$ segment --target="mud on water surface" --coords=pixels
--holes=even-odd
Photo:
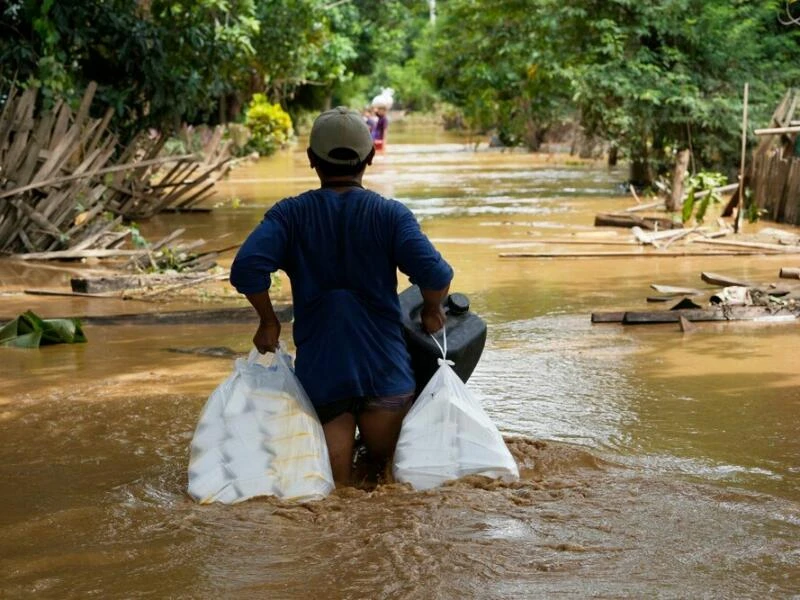
[[[615,184],[623,176],[595,165],[513,153],[474,153],[453,140],[414,141],[414,135],[399,133],[367,178],[367,184],[408,204],[457,271],[454,289],[467,294],[490,327],[486,350],[469,383],[501,430],[521,470],[521,481],[507,485],[474,476],[425,493],[396,484],[341,488],[323,501],[300,506],[265,498],[233,506],[198,506],[185,495],[189,442],[206,397],[230,373],[232,357],[169,351],[206,347],[248,351],[251,325],[87,326],[88,344],[27,351],[0,349],[3,388],[0,392],[0,596],[11,598],[312,598],[625,598],[793,598],[800,588],[800,380],[797,374],[798,326],[701,325],[689,336],[668,325],[642,329],[590,325],[589,312],[642,306],[651,282],[696,286],[701,269],[768,281],[782,264],[776,258],[499,261],[499,246],[541,235],[589,234],[593,213],[628,206]],[[199,237],[243,237],[276,198],[313,186],[300,149],[236,172],[219,198],[240,197],[240,208],[224,205],[209,215],[159,217],[148,225],[152,238],[180,223]],[[43,315],[125,312],[107,304],[38,299]],[[17,267],[0,278],[20,288],[31,275]],[[3,312],[31,306],[31,299],[15,297]],[[37,285],[54,284],[39,271]]]
[[[329,598],[500,598],[565,596],[588,597],[750,597],[760,590],[770,590],[778,598],[796,586],[797,532],[800,522],[796,504],[762,494],[658,475],[609,461],[575,445],[510,436],[506,440],[521,469],[521,482],[507,485],[472,476],[433,491],[415,492],[399,484],[340,489],[325,500],[300,506],[265,498],[233,506],[197,506],[185,495],[187,448],[203,398],[182,383],[193,373],[157,369],[140,375],[112,377],[39,398],[23,396],[16,416],[5,405],[5,432],[0,473],[5,484],[0,553],[5,597],[137,597],[147,595],[182,598],[231,597],[307,598],[324,591]],[[206,358],[194,372],[204,382],[225,371]]]

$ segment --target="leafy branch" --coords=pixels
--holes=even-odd
[[[701,171],[694,175],[687,176],[686,185],[687,196],[683,203],[682,212],[682,221],[685,223],[691,219],[694,212],[694,218],[697,223],[702,223],[710,203],[718,204],[723,200],[717,189],[725,184],[726,178],[723,174],[716,172],[709,172]]]

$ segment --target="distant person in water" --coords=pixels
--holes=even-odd
[[[365,122],[366,123],[370,133],[371,137],[373,133],[377,122],[377,118],[372,107],[365,108],[362,114]]]
[[[376,105],[374,109],[376,117],[376,121],[375,125],[372,129],[372,137],[376,150],[383,150],[385,147],[385,142],[386,132],[388,125],[387,108],[383,105]]]

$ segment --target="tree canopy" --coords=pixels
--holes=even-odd
[[[394,87],[401,107],[426,111],[441,101],[461,112],[471,128],[496,131],[502,142],[537,148],[550,130],[565,123],[576,123],[587,136],[609,143],[631,159],[642,180],[664,170],[678,150],[690,147],[699,166],[724,168],[736,160],[743,83],[751,84],[751,117],[764,123],[785,89],[800,82],[800,25],[791,21],[800,11],[800,0],[439,0],[435,25],[426,0],[104,0],[61,2],[52,0],[8,0],[0,10],[0,93],[11,84],[41,86],[45,100],[60,97],[75,101],[89,81],[98,81],[98,111],[113,106],[117,130],[129,135],[144,127],[171,128],[182,122],[213,123],[242,118],[244,105],[257,92],[295,114],[337,103],[364,104],[384,86]]]
[[[753,113],[763,121],[789,86],[800,82],[800,29],[782,25],[779,18],[783,2],[769,1],[750,2],[723,0],[660,0],[649,2],[623,0],[451,0],[443,7],[427,69],[443,97],[461,107],[475,126],[507,129],[535,148],[540,136],[531,134],[569,116],[589,133],[622,148],[637,165],[643,178],[671,163],[671,152],[691,146],[696,158],[706,165],[722,167],[736,152],[744,82],[750,82]]]

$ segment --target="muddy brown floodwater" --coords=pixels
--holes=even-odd
[[[800,590],[800,326],[796,324],[700,324],[688,335],[673,325],[630,327],[590,324],[591,311],[644,307],[650,283],[703,287],[698,274],[704,269],[756,281],[773,281],[789,258],[753,257],[582,259],[500,259],[507,248],[576,250],[572,247],[532,245],[537,240],[572,234],[591,240],[594,213],[630,205],[617,186],[625,173],[549,155],[473,151],[459,140],[394,125],[388,148],[365,177],[368,185],[407,204],[458,272],[452,289],[465,293],[490,326],[486,350],[469,384],[504,434],[523,474],[520,483],[499,486],[477,477],[420,494],[398,485],[340,489],[324,501],[299,506],[262,498],[234,506],[198,506],[185,495],[189,442],[202,406],[212,389],[231,371],[231,360],[168,351],[219,345],[246,353],[252,331],[250,325],[156,326],[87,326],[88,344],[27,350],[0,349],[0,595],[4,598],[408,598],[797,598]],[[241,240],[276,199],[315,185],[300,148],[236,170],[221,188],[213,214],[161,216],[146,225],[145,234],[153,237],[181,226],[217,247]],[[3,317],[30,306],[47,316],[153,310],[154,306],[8,295],[0,300]],[[8,291],[64,281],[60,271],[0,262],[0,281]],[[749,232],[770,224],[747,225]]]

